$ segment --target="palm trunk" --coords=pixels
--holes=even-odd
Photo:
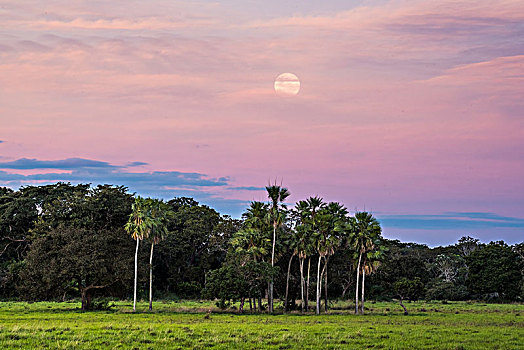
[[[362,270],[362,281],[361,298],[361,313],[363,316],[364,312],[364,298],[365,280],[365,267],[363,267]]]
[[[134,279],[134,293],[133,312],[137,311],[136,310],[136,306],[137,292],[137,270],[138,262],[137,264],[138,257],[139,243],[139,239],[137,236],[136,240],[137,242],[135,254],[135,264],[134,269],[135,267],[134,274],[135,272]]]
[[[268,309],[269,313],[273,313],[273,277],[270,283],[269,282],[268,299]]]
[[[320,297],[321,285],[322,279],[320,273],[321,260],[321,256],[319,256],[317,268],[317,276],[316,295],[316,314],[319,315],[320,313]]]
[[[306,293],[306,299],[305,303],[306,313],[309,309],[309,295],[310,277],[310,270],[311,256],[308,260],[308,269],[307,276]]]
[[[288,265],[287,276],[286,284],[285,303],[284,310],[287,311],[288,311],[288,298],[289,282],[291,266],[293,257],[295,256],[295,253],[293,253],[289,261]]]
[[[272,276],[269,288],[269,296],[268,300],[269,312],[273,314],[273,291],[274,279]],[[276,243],[276,222],[274,222],[273,227],[273,236],[272,253],[272,257],[271,262],[273,268],[274,266],[275,247]]]
[[[325,258],[325,279],[324,283],[325,295],[325,310],[327,313],[328,309],[328,284],[327,286],[328,280],[328,258]]]
[[[268,302],[268,312],[272,313],[271,312],[271,303],[270,292],[272,292],[272,284],[273,280],[272,279],[268,284],[267,288],[265,292],[265,296]],[[273,277],[271,278],[273,279]]]
[[[325,262],[323,267],[321,264],[322,268],[320,275],[320,303],[318,304],[321,304],[322,294],[322,290],[323,282],[322,282],[325,277],[326,270],[327,266],[327,259],[328,258],[324,257],[324,260]],[[321,259],[322,261],[322,258]],[[326,310],[327,312],[327,309]]]
[[[305,282],[303,272],[304,258],[300,258],[300,262],[299,266],[300,268],[301,286],[301,311],[304,312],[304,296]]]
[[[150,261],[150,277],[149,296],[149,311],[152,311],[152,303],[153,283],[153,255],[154,243],[151,244]]]
[[[362,253],[360,253],[359,256],[358,265],[356,271],[357,271],[356,282],[356,287],[355,306],[355,314],[358,314],[359,312],[359,304],[358,300],[359,300],[358,294],[359,290],[360,269]]]

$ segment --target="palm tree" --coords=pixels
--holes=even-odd
[[[296,251],[298,255],[299,261],[299,266],[301,282],[301,308],[303,312],[305,308],[305,289],[306,287],[304,275],[304,263],[311,250],[310,238],[307,232],[307,229],[303,226],[299,226],[296,228],[295,235]]]
[[[377,250],[370,251],[365,254],[365,258],[363,259],[362,270],[362,276],[361,299],[361,314],[364,314],[364,301],[365,279],[365,275],[370,275],[376,271],[380,265],[384,250],[380,244],[379,240],[375,240],[373,249]]]
[[[350,218],[350,221],[346,227],[349,232],[349,245],[354,248],[358,256],[356,283],[355,314],[359,314],[359,303],[358,298],[360,275],[363,264],[363,259],[366,260],[366,254],[373,251],[375,247],[375,243],[381,238],[381,227],[377,220],[369,212],[357,212],[354,217]],[[365,278],[363,274],[363,283]],[[362,308],[362,314],[363,312],[363,306]]]
[[[301,310],[304,311],[305,300],[304,297],[305,288],[304,269],[304,263],[309,253],[308,244],[308,231],[307,227],[308,207],[306,201],[298,201],[296,204],[292,212],[292,218],[294,219],[293,236],[296,255],[298,255],[299,263],[301,294]]]
[[[317,272],[316,295],[316,315],[320,314],[320,296],[322,288],[322,278],[324,271],[324,269],[321,274],[322,258],[323,260],[331,248],[333,243],[329,236],[327,232],[327,219],[326,215],[318,214],[316,222],[316,230],[314,233],[314,242],[316,250],[318,254]]]
[[[231,245],[237,253],[244,253],[255,261],[263,260],[263,256],[267,254],[267,246],[270,242],[270,241],[260,236],[260,232],[252,228],[243,228],[232,235],[231,241]]]
[[[270,228],[267,218],[268,220],[269,205],[265,203],[253,201],[250,206],[242,216],[244,220],[242,229],[233,236],[231,243],[234,249],[239,253],[246,253],[254,259],[252,260],[256,263],[260,261],[265,262],[270,248],[271,242],[269,235]],[[262,311],[262,297],[259,292],[258,301],[259,310]],[[256,308],[256,298],[255,300],[255,310]]]
[[[241,215],[244,220],[243,227],[258,230],[260,233],[265,232],[267,225],[267,217],[269,208],[268,204],[262,202],[254,201],[250,203],[250,205],[246,212]]]
[[[153,278],[153,255],[154,245],[159,243],[168,233],[167,225],[169,220],[173,215],[173,213],[170,209],[169,205],[160,200],[154,199],[149,199],[148,203],[150,211],[151,225],[148,231],[147,237],[151,243],[150,259],[149,263],[150,267],[150,275],[149,298],[149,310],[152,311]]]
[[[149,215],[148,210],[147,202],[143,197],[137,196],[132,207],[132,212],[129,217],[129,219],[125,226],[126,231],[131,234],[132,238],[136,240],[135,262],[134,287],[134,294],[133,311],[136,311],[137,283],[137,274],[139,242],[147,235],[151,224]]]
[[[325,295],[325,306],[326,312],[328,307],[327,284],[327,272],[329,257],[334,254],[335,251],[340,244],[341,240],[336,229],[340,220],[345,219],[345,214],[347,211],[344,207],[337,203],[331,203],[317,213],[316,220],[315,244],[319,257],[317,268],[317,285],[316,308],[316,313],[320,314],[320,302],[322,290],[322,284],[324,279]],[[322,260],[325,261],[321,271]]]
[[[337,202],[331,202],[326,206],[325,210],[329,215],[328,219],[329,221],[329,234],[334,238],[332,241],[333,246],[328,249],[328,253],[325,257],[325,273],[324,277],[325,299],[325,311],[328,311],[328,265],[329,257],[334,253],[334,249],[338,247],[342,243],[342,239],[341,232],[343,235],[343,230],[341,229],[347,221],[347,216],[348,212],[346,208],[341,204]]]
[[[233,237],[233,246],[246,250],[248,254],[252,256],[255,262],[260,261],[265,261],[268,253],[271,242],[269,235],[269,227],[267,219],[269,210],[268,204],[254,201],[256,202],[251,202],[250,206],[242,216],[244,220],[242,229]]]
[[[277,227],[281,226],[284,220],[285,210],[286,209],[285,205],[281,204],[290,194],[287,189],[277,185],[270,186],[266,186],[266,190],[268,194],[268,198],[270,199],[270,206],[269,217],[272,222],[273,226],[273,236],[272,249],[271,262],[273,268],[274,266],[275,249],[276,241],[276,233]],[[269,285],[269,312],[272,313],[273,311],[273,291],[274,279],[272,278]]]
[[[339,230],[340,222],[345,222],[347,211],[340,203],[329,203],[327,206],[320,197],[311,197],[304,201],[299,201],[296,205],[294,212],[295,220],[300,223],[295,229],[299,235],[299,243],[298,241],[301,276],[303,272],[303,262],[307,256],[313,251],[317,252],[319,256],[317,264],[317,307],[316,309],[317,315],[320,311],[320,299],[322,288],[322,280],[325,280],[325,306],[327,311],[328,300],[327,291],[327,271],[329,258],[340,244]],[[310,258],[308,261],[308,276],[306,288],[306,297],[305,301],[306,311],[308,307],[309,280]],[[322,268],[322,261],[324,261],[324,265]]]
[[[287,312],[288,310],[288,303],[289,287],[289,283],[291,271],[291,267],[293,259],[298,253],[298,243],[297,238],[296,231],[294,232],[292,231],[290,236],[289,236],[287,240],[286,245],[287,250],[291,250],[292,252],[289,260],[288,263],[287,275],[286,280],[286,289],[285,294],[284,311]]]
[[[315,249],[315,243],[313,237],[315,233],[316,227],[316,215],[318,211],[322,209],[326,205],[321,197],[316,196],[308,198],[305,202],[307,210],[307,228],[309,239],[308,249],[309,253],[308,266],[307,272],[306,287],[305,306],[306,312],[309,308],[309,296],[310,276],[310,272],[312,253]]]

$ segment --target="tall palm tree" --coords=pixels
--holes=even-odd
[[[333,255],[338,246],[340,246],[341,240],[336,229],[337,224],[341,219],[337,215],[344,216],[345,208],[337,203],[331,203],[319,211],[316,217],[316,232],[314,233],[316,250],[319,256],[317,268],[317,285],[316,308],[316,313],[320,314],[320,301],[321,297],[323,280],[324,280],[325,294],[325,305],[326,311],[328,306],[327,287],[327,272],[329,257]],[[321,271],[322,260],[324,264]]]
[[[362,276],[361,299],[361,314],[364,314],[364,302],[365,280],[365,276],[370,275],[376,271],[380,265],[384,250],[380,244],[380,240],[375,240],[373,250],[366,253],[365,255],[365,259],[363,259],[362,270]]]
[[[314,242],[316,250],[318,254],[317,271],[316,296],[316,315],[320,314],[320,299],[322,287],[322,278],[324,271],[323,269],[321,274],[321,269],[322,261],[328,253],[328,252],[332,247],[332,241],[327,233],[328,229],[327,224],[327,216],[322,214],[318,214],[315,227],[316,227],[316,231],[314,233]]]
[[[149,298],[149,310],[152,311],[153,278],[153,253],[155,244],[158,244],[168,233],[167,225],[174,213],[170,210],[170,206],[161,200],[153,199],[148,199],[147,203],[149,207],[151,225],[148,231],[147,237],[151,243],[150,258],[149,264],[150,266],[150,275]]]
[[[266,190],[268,194],[268,198],[270,199],[270,206],[269,217],[272,222],[273,226],[273,236],[272,249],[271,262],[273,268],[274,266],[275,251],[276,239],[276,232],[277,228],[281,226],[284,220],[285,216],[285,205],[281,204],[290,194],[287,189],[277,185],[273,185],[271,186],[266,186]],[[273,291],[274,279],[272,278],[269,285],[269,312],[272,313],[273,311]]]
[[[234,233],[231,239],[231,245],[237,253],[244,253],[251,258],[255,262],[262,260],[265,255],[267,255],[267,247],[271,241],[261,236],[260,232],[252,228],[243,228],[238,231]]]
[[[310,253],[314,252],[316,250],[314,236],[317,229],[317,225],[316,218],[318,211],[325,207],[326,204],[323,202],[323,198],[316,196],[309,198],[305,200],[308,215],[307,220],[307,224],[309,239],[309,243],[308,247]],[[311,262],[312,257],[311,254],[309,256],[308,263],[306,285],[306,291],[305,304],[306,312],[309,308],[309,294]]]
[[[262,261],[265,262],[271,247],[270,230],[270,226],[268,221],[269,205],[265,203],[255,201],[250,203],[250,207],[241,215],[244,220],[242,228],[233,237],[231,243],[234,249],[239,253],[245,253],[252,258],[255,263]],[[258,302],[259,310],[262,311],[262,297],[260,293],[258,295]],[[256,298],[255,300],[255,310],[256,308]]]
[[[305,291],[306,287],[304,275],[304,264],[306,259],[309,255],[311,251],[310,237],[309,236],[307,230],[304,226],[297,226],[295,235],[296,245],[296,250],[298,255],[299,261],[299,266],[301,282],[301,308],[303,312],[305,308]]]
[[[359,314],[359,303],[358,298],[360,275],[363,264],[363,258],[365,261],[367,253],[372,252],[375,248],[377,241],[381,236],[381,227],[377,220],[369,212],[357,212],[354,217],[350,218],[347,228],[349,232],[349,245],[357,251],[358,259],[356,272],[355,313]],[[363,306],[362,308],[362,314],[363,312]]]
[[[297,241],[294,232],[292,232],[290,236],[288,238],[286,242],[286,248],[292,252],[288,262],[288,266],[286,280],[285,302],[284,303],[284,311],[287,312],[289,307],[288,306],[289,284],[290,277],[291,271],[291,267],[293,259],[298,253]]]
[[[147,235],[151,225],[150,215],[149,217],[147,202],[144,198],[137,196],[132,206],[132,212],[129,217],[128,221],[125,226],[125,230],[131,234],[132,238],[136,240],[135,262],[134,277],[134,294],[133,311],[136,311],[137,285],[137,274],[139,242]]]
[[[294,232],[295,248],[299,259],[299,263],[301,290],[301,310],[304,311],[305,301],[305,296],[304,298],[305,290],[304,263],[310,251],[310,244],[308,224],[309,211],[308,210],[308,205],[306,201],[297,202],[293,211],[293,216],[295,224],[294,227]]]
[[[255,201],[251,202],[250,206],[242,216],[244,220],[242,228],[233,238],[236,243],[232,244],[237,248],[247,250],[247,253],[253,257],[254,261],[265,261],[268,254],[271,241],[269,237],[269,227],[267,219],[269,211],[269,206],[265,203]]]
[[[343,231],[341,228],[346,224],[348,211],[343,205],[337,202],[331,202],[325,207],[325,211],[328,213],[329,227],[329,233],[333,238],[330,249],[328,249],[325,258],[324,280],[325,296],[325,311],[328,311],[328,264],[329,258],[334,252],[335,248],[341,245],[343,236]]]
[[[267,225],[267,217],[269,209],[268,204],[263,202],[253,201],[250,205],[246,212],[241,215],[244,220],[243,227],[253,229],[260,231],[260,234],[265,233]]]

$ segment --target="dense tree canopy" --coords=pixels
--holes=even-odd
[[[524,244],[509,246],[502,241],[483,244],[473,237],[463,237],[454,245],[432,248],[419,244],[383,239],[380,224],[370,213],[358,213],[352,216],[339,203],[324,203],[320,197],[313,197],[300,201],[291,209],[281,205],[281,198],[270,197],[267,202],[251,202],[239,221],[187,197],[174,198],[155,207],[154,219],[162,218],[162,230],[155,233],[152,224],[144,226],[144,244],[140,244],[137,259],[137,290],[139,298],[145,298],[154,288],[156,297],[217,298],[223,306],[232,300],[248,302],[252,310],[266,309],[265,301],[274,285],[275,308],[311,310],[312,303],[318,312],[328,308],[331,299],[347,298],[402,299],[433,299],[462,300],[467,299],[522,300],[524,296]],[[128,298],[132,296],[134,255],[136,243],[124,227],[130,216],[135,197],[123,186],[56,183],[52,185],[22,187],[16,191],[0,187],[0,298],[18,298],[30,300],[60,300],[82,297],[84,309],[89,309],[92,297],[105,296]],[[147,267],[151,270],[152,288],[148,283]]]
[[[99,290],[104,294],[120,297],[126,297],[130,290],[132,274],[132,255],[127,253],[133,249],[133,243],[127,239],[122,229],[112,231],[104,229],[94,230],[64,226],[60,226],[35,239],[24,262],[24,266],[20,273],[19,289],[23,298],[31,300],[65,300],[70,297],[81,296],[82,300],[82,308],[86,310],[90,308],[92,296]]]
[[[472,252],[467,258],[469,273],[467,285],[473,295],[480,296],[486,296],[496,298],[515,299],[521,291],[521,285],[522,281],[521,268],[523,262],[518,254],[503,242],[493,242],[483,247]]]

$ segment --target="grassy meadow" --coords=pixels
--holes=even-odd
[[[148,312],[146,302],[139,303],[137,313],[132,313],[132,302],[118,302],[111,311],[80,312],[80,302],[50,303],[0,302],[0,348],[67,348],[90,349],[102,348],[147,349],[151,348],[194,349],[291,349],[295,348],[316,349],[365,348],[392,349],[524,349],[524,304],[489,304],[460,302],[438,303],[419,302],[406,304],[411,315],[405,316],[397,303],[367,302],[367,316],[352,315],[351,304],[344,302],[334,303],[329,313],[318,316],[296,313],[271,315],[263,314],[237,314],[235,310],[221,311],[208,301],[182,301],[178,302],[154,302],[154,312]]]

